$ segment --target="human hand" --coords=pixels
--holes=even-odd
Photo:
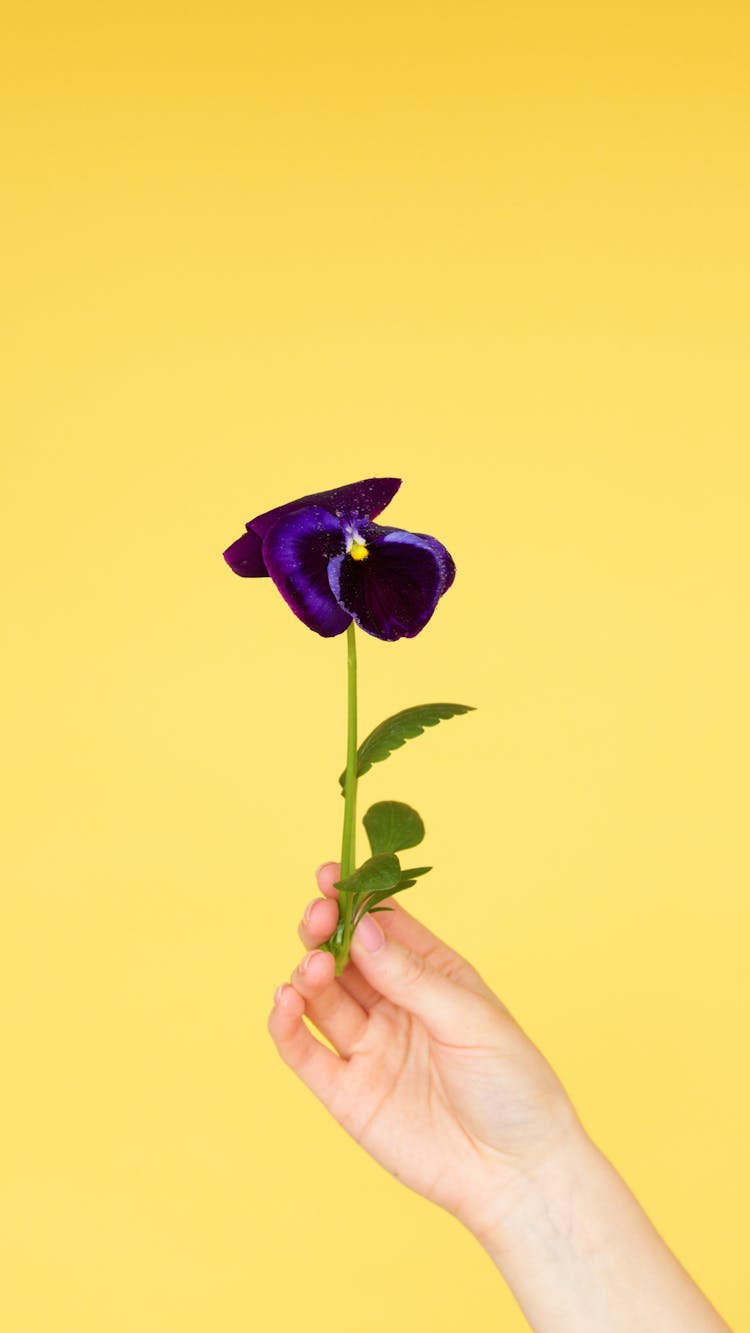
[[[309,953],[277,993],[268,1028],[281,1056],[355,1140],[400,1181],[453,1214],[477,1235],[497,1218],[499,1201],[511,1207],[518,1187],[564,1144],[586,1137],[570,1102],[552,1068],[473,967],[406,911],[397,900],[387,900],[392,911],[364,918],[353,937],[350,963],[336,979],[333,955],[317,949],[334,931],[338,915],[336,881],[341,875],[338,863],[329,862],[316,873],[322,896],[310,904],[298,932]],[[335,1053],[318,1040],[303,1022],[303,1015],[334,1045]]]

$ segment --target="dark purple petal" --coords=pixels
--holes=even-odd
[[[441,567],[443,582],[441,590],[441,595],[445,593],[455,579],[456,567],[452,557],[443,544],[433,537],[426,534],[413,534],[419,537],[428,544],[437,557]]]
[[[243,577],[256,577],[267,576],[268,572],[263,561],[261,540],[255,532],[248,530],[228,548],[223,553],[224,558],[234,572]]]
[[[305,625],[322,636],[329,637],[342,633],[352,618],[338,603],[332,593],[327,574],[329,561],[344,552],[345,542],[340,523],[324,509],[318,506],[310,506],[285,515],[269,527],[263,540],[263,555],[267,571],[291,609]]]
[[[401,480],[393,478],[371,478],[327,491],[305,496],[259,515],[247,524],[247,528],[256,532],[261,538],[265,537],[271,525],[286,515],[311,506],[318,506],[344,522],[375,517],[385,508],[401,485]]]
[[[441,595],[450,587],[455,578],[456,569],[454,561],[445,546],[432,536],[421,533],[408,534],[415,538],[420,538],[422,542],[429,546],[436,556],[441,566],[442,580]],[[403,532],[399,529],[374,524],[369,526],[373,539],[377,539],[381,534]],[[362,529],[363,536],[369,529]],[[369,540],[369,536],[364,539]]]
[[[375,524],[370,526],[367,536],[367,559],[355,560],[349,555],[341,555],[331,561],[328,567],[330,585],[337,600],[363,630],[380,639],[391,641],[404,637],[413,637],[424,628],[435,610],[443,585],[443,569],[438,555],[421,536],[397,529],[378,530],[386,534],[369,541]]]

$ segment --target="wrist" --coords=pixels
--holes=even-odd
[[[573,1115],[545,1148],[524,1159],[505,1164],[495,1171],[481,1200],[477,1199],[470,1216],[463,1222],[501,1270],[517,1248],[524,1248],[530,1233],[538,1235],[542,1231],[570,1233],[573,1210],[585,1184],[609,1165],[586,1133],[577,1117]]]
[[[609,1232],[609,1220],[620,1208],[619,1190],[628,1190],[577,1121],[547,1154],[515,1171],[501,1194],[473,1232],[510,1287],[532,1327],[540,1333],[598,1333],[604,1326],[612,1333],[629,1333],[634,1325],[628,1303],[612,1299],[612,1291],[620,1288],[617,1248]]]
[[[621,1177],[576,1121],[548,1154],[514,1172],[497,1195],[494,1207],[477,1214],[472,1230],[509,1285],[533,1329],[543,1333],[626,1333],[637,1327],[643,1333],[729,1333],[725,1323],[679,1263],[647,1217]]]

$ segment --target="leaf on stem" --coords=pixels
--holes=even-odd
[[[361,776],[368,771],[374,763],[383,761],[394,750],[404,745],[407,740],[422,734],[425,728],[437,725],[440,721],[474,710],[473,706],[447,703],[438,703],[414,706],[401,711],[379,724],[359,746],[357,754],[357,777]],[[345,772],[340,775],[339,781],[343,792],[345,780]]]
[[[428,873],[432,867],[420,867],[402,871],[399,880],[393,888],[385,890],[370,892],[357,899],[354,920],[354,927],[365,913],[375,910],[392,910],[377,905],[398,893],[402,892],[415,884],[418,877]]]
[[[372,856],[345,878],[335,883],[340,893],[352,892],[356,894],[377,893],[388,896],[398,884],[403,875],[397,855],[387,853]]]
[[[373,855],[386,852],[394,853],[415,846],[423,840],[425,833],[424,823],[416,810],[404,803],[396,801],[381,801],[372,805],[362,818]]]

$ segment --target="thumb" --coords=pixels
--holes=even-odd
[[[473,1044],[497,1035],[498,1009],[494,1003],[440,972],[422,955],[406,947],[390,936],[386,936],[372,915],[366,914],[358,924],[351,941],[351,956],[362,975],[386,998],[421,1019],[432,1036],[441,1041],[459,1044]]]

